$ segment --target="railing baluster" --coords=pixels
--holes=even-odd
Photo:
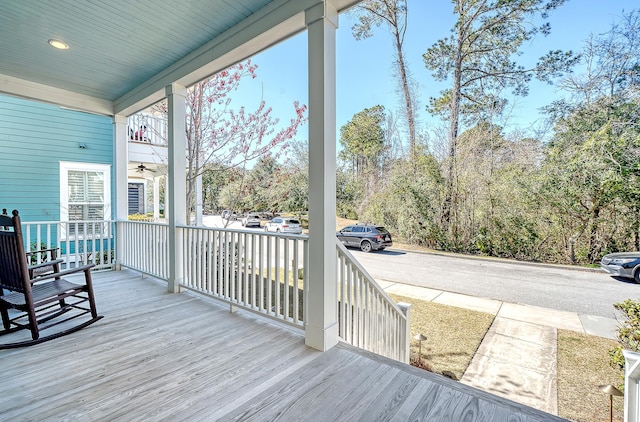
[[[289,320],[290,298],[289,290],[290,274],[291,274],[289,256],[290,258],[289,249],[289,240],[283,237],[282,241],[284,249],[283,277],[283,282],[282,286],[283,290],[283,297],[282,312],[284,319]]]
[[[265,260],[264,252],[264,245],[265,241],[268,241],[268,237],[260,236],[259,245],[259,251],[260,261],[258,272],[258,307],[260,311],[265,311],[264,282],[265,279],[264,274],[265,268],[264,264]],[[268,261],[268,256],[266,258]]]
[[[272,313],[273,302],[272,297],[273,285],[272,278],[272,242],[277,239],[272,236],[268,236],[266,242],[267,240],[267,268],[266,277],[267,287],[266,310],[265,308],[267,314],[271,315]]]
[[[293,251],[294,255],[293,260],[293,285],[292,290],[293,294],[292,305],[292,312],[293,322],[296,323],[299,321],[299,295],[300,291],[299,286],[299,245],[299,239],[294,239],[290,241],[293,245]]]

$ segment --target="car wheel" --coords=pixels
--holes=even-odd
[[[635,271],[634,275],[634,279],[635,283],[636,283],[640,284],[640,268],[639,268]]]
[[[360,245],[360,250],[367,253],[371,251],[372,250],[372,246],[370,242],[366,240],[364,241],[362,241]]]

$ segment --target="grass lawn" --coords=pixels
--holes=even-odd
[[[493,315],[486,313],[444,305],[403,296],[391,295],[392,299],[397,302],[411,303],[410,331],[412,337],[419,333],[426,336],[427,340],[422,342],[422,358],[431,368],[433,372],[446,375],[459,380],[464,373],[494,319]],[[417,359],[419,346],[418,341],[411,339],[411,360]]]
[[[616,341],[565,330],[558,330],[558,359],[557,363],[558,379],[558,408],[559,416],[576,421],[609,421],[609,396],[600,391],[598,386],[604,384],[611,384],[617,387],[622,383],[621,373],[609,366],[609,350],[617,345]],[[614,421],[623,421],[623,397],[614,397]]]

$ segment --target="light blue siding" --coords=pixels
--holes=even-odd
[[[60,190],[59,161],[88,163],[111,164],[113,160],[113,137],[112,118],[74,111],[47,104],[6,96],[0,95],[0,208],[19,209],[22,221],[47,221],[60,219]],[[87,145],[84,149],[80,148],[81,144]]]

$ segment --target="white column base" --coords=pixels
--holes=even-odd
[[[339,342],[338,333],[338,324],[336,323],[325,328],[317,326],[309,325],[305,326],[305,345],[320,351],[326,351],[335,346]]]

